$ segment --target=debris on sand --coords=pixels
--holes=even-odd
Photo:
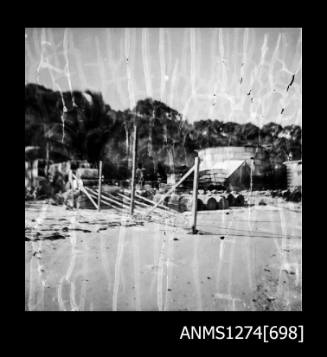
[[[301,269],[295,263],[299,262],[302,245],[299,239],[301,226],[298,222],[298,214],[289,212],[293,205],[279,200],[276,205],[281,204],[281,212],[270,203],[269,197],[262,197],[269,205],[263,209],[232,208],[228,211],[209,211],[199,214],[197,223],[198,235],[191,235],[191,214],[176,215],[175,226],[166,225],[166,220],[155,217],[154,223],[141,222],[140,218],[123,213],[119,215],[115,210],[99,212],[85,210],[70,214],[64,211],[64,207],[49,207],[27,210],[25,219],[26,275],[26,307],[31,298],[37,305],[33,304],[35,311],[45,306],[53,310],[60,308],[58,297],[62,298],[68,307],[70,288],[69,284],[61,279],[68,267],[75,284],[77,295],[81,291],[86,293],[86,304],[80,304],[87,310],[93,302],[95,309],[112,309],[111,299],[107,300],[106,287],[107,281],[115,282],[115,258],[124,259],[118,263],[125,280],[119,282],[128,288],[119,292],[116,308],[123,309],[128,302],[128,309],[132,309],[138,305],[131,305],[131,293],[135,271],[141,294],[139,303],[146,309],[157,308],[156,282],[163,277],[163,283],[160,287],[160,298],[168,298],[168,308],[174,310],[185,304],[191,309],[198,304],[198,294],[193,292],[198,289],[200,293],[204,310],[218,309],[249,310],[290,310],[297,301],[301,302]],[[217,281],[221,291],[227,294],[228,301],[213,300]],[[262,239],[271,237],[275,239],[284,238],[283,232],[292,233],[282,247],[275,247],[274,240]],[[44,292],[42,281],[50,282],[53,289],[40,300],[35,298]],[[37,253],[32,257],[34,250],[38,248],[40,242],[32,240],[44,240],[42,256]],[[174,294],[168,294],[172,289],[168,290],[166,274],[170,275],[169,282],[174,282]],[[287,225],[284,231],[279,224],[270,226],[270,222],[277,222],[282,217]],[[193,258],[198,259],[198,270],[187,269],[193,264]],[[175,303],[173,301],[176,291],[175,284],[182,293]],[[40,276],[36,269],[40,270],[41,262],[45,267],[45,274]],[[88,276],[93,282],[88,290],[84,277]],[[91,233],[72,232],[76,226],[77,230],[88,229]],[[40,217],[35,225],[30,222],[33,216]],[[244,195],[247,199],[251,198],[257,203],[261,198]],[[280,274],[280,269],[287,266],[289,272]],[[282,248],[291,248],[291,254],[285,254]],[[59,296],[57,289],[58,285],[64,288]],[[248,270],[243,268],[250,258]],[[294,270],[298,275],[291,275],[290,270]],[[46,220],[46,216],[51,216],[54,220]],[[220,271],[217,278],[217,261]],[[227,259],[229,264],[220,266]],[[148,263],[159,265],[147,267]],[[71,241],[70,234],[76,234]],[[258,283],[262,283],[261,287],[256,289]],[[130,228],[121,228],[122,224]],[[225,290],[230,285],[230,292]],[[38,230],[42,235],[36,236]],[[232,274],[228,276],[230,267]],[[34,295],[36,287],[38,295]],[[66,216],[66,221],[60,219]],[[89,261],[88,266],[83,263]],[[284,262],[289,262],[288,267]]]
[[[300,187],[296,187],[292,189],[280,190],[275,190],[271,192],[271,197],[280,197],[287,201],[297,202],[301,202],[302,200],[302,188]]]
[[[67,237],[65,236],[60,234],[56,232],[51,235],[47,236],[43,236],[40,238],[30,238],[25,236],[25,241],[31,241],[48,240],[55,240],[64,239]],[[40,235],[39,233],[38,237]]]
[[[61,230],[65,232],[72,231],[81,231],[85,233],[91,233],[92,231],[86,229],[78,228],[71,228],[65,227]]]
[[[107,227],[101,227],[96,230],[97,233],[101,231],[107,230],[109,228]]]
[[[67,237],[58,233],[54,233],[54,234],[41,238],[44,240],[53,240],[64,239]]]
[[[118,222],[120,226],[129,227],[140,226],[144,226],[144,222],[140,221],[129,221],[125,222]],[[109,226],[111,226],[110,223]]]
[[[110,228],[121,227],[121,226],[128,227],[140,226],[144,226],[144,222],[142,221],[129,221],[125,222],[117,221],[111,221],[113,222],[109,222],[104,226],[100,227],[95,231],[98,233],[102,231],[104,231]],[[81,230],[80,228],[79,230]],[[86,231],[85,229],[84,231]]]
[[[275,300],[277,298],[273,297],[268,297],[267,295],[267,301],[269,301],[270,302]]]

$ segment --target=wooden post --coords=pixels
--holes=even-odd
[[[72,169],[70,169],[68,174],[68,178],[69,186],[71,189],[73,187],[72,183],[73,179],[72,178],[73,176]]]
[[[37,184],[38,170],[38,159],[34,160],[32,162],[31,174],[32,176],[32,184],[33,188],[35,188]]]
[[[133,215],[134,209],[135,190],[135,186],[136,166],[136,161],[137,141],[137,130],[136,117],[134,120],[134,131],[133,148],[133,152],[132,171],[132,178],[131,195],[130,210],[130,214]]]
[[[98,187],[98,211],[100,211],[101,201],[101,195],[102,179],[102,162],[100,159],[99,164],[99,171],[98,176],[99,174]]]
[[[46,147],[46,158],[45,173],[46,177],[48,175],[49,167],[49,142],[47,138]]]
[[[193,220],[192,229],[192,233],[195,234],[197,233],[196,227],[197,219],[197,209],[198,191],[198,187],[199,169],[199,156],[195,157],[194,173],[193,190],[193,201],[192,212]]]

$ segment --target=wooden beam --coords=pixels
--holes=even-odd
[[[135,197],[136,197],[145,201],[146,202],[150,203],[150,204],[154,205],[157,203],[149,199],[139,195],[135,193]],[[162,208],[164,210],[172,212],[171,211],[168,207],[162,205],[158,205],[158,208]],[[126,192],[130,194],[131,192],[128,190],[124,190],[124,192]]]
[[[125,207],[122,203],[107,196],[103,194],[102,196],[102,200],[108,200],[106,201],[111,202],[122,207]],[[97,197],[98,195],[98,190],[93,190],[89,188],[88,189],[89,191],[93,193],[93,195]]]
[[[89,199],[96,209],[98,210],[98,206],[97,205],[90,195],[89,194],[84,186],[81,186],[80,189]],[[75,180],[79,180],[78,179],[72,172],[72,176]]]
[[[84,187],[81,187],[81,191],[87,196],[96,209],[98,209],[98,207],[94,200],[92,198]]]
[[[131,198],[127,196],[120,193],[117,194],[124,199],[128,200],[130,203],[131,199]],[[134,200],[135,204],[137,204],[141,206],[149,208],[148,207],[148,205],[144,203],[140,202],[139,203],[136,199],[135,202]]]
[[[122,207],[123,208],[127,208],[125,204],[124,203],[120,201],[112,195],[109,194],[107,197],[106,195],[102,194],[102,199],[106,200]],[[96,190],[94,190],[94,193],[96,194],[99,192]],[[139,214],[140,213],[144,213],[143,212],[138,209]],[[134,210],[136,210],[135,208],[134,206]]]
[[[110,194],[109,193],[110,198],[115,201],[119,202],[125,207],[126,207],[124,202],[125,201],[121,202],[114,196]],[[141,210],[143,209],[139,207],[137,209],[135,206],[135,200],[134,202],[134,210],[132,211],[137,211],[139,213],[145,213]],[[127,203],[126,204],[127,206]]]
[[[125,210],[119,207],[117,207],[112,203],[110,202],[109,204],[109,200],[104,197],[101,197],[101,201],[103,204],[108,206],[114,209],[119,212],[123,212],[127,213],[127,210]],[[97,192],[96,194],[93,190],[89,192],[91,196],[96,197],[97,197]]]
[[[174,212],[170,210],[166,211],[163,210],[159,212],[156,212],[158,216],[163,217],[162,214],[166,214],[175,215],[175,212]],[[149,208],[149,205],[139,201],[135,200],[135,204],[138,205],[142,206],[142,209]],[[119,193],[120,196],[127,199],[128,200],[130,200],[131,199],[127,196]],[[155,204],[155,202],[152,203]],[[142,197],[141,195],[140,197]],[[140,207],[139,209],[141,209]]]
[[[105,201],[103,197],[101,197],[101,203],[110,207],[118,210],[118,208],[113,205],[112,204]],[[98,197],[95,193],[91,193],[90,191],[90,196],[91,196],[95,197],[93,198]]]

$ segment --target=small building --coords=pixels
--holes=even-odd
[[[220,147],[216,147],[199,150],[199,156],[202,162],[204,162],[207,167],[214,165],[217,162],[228,160],[244,160],[249,166],[254,165],[252,166],[253,172],[253,176],[258,177],[263,177],[270,165],[267,154],[265,148],[258,146],[259,147],[251,146],[224,146]]]
[[[298,187],[302,188],[302,160],[295,160],[291,161],[287,161],[283,163],[286,167],[287,173],[287,185],[290,190],[294,189]]]
[[[34,160],[25,161],[25,188],[29,188],[37,186],[38,182],[38,159]]]
[[[211,186],[222,187],[237,191],[250,188],[251,182],[251,168],[249,164],[244,160],[225,160],[223,161],[219,161],[212,164],[209,169],[203,169],[200,163],[199,183],[201,187],[207,188]]]
[[[39,147],[33,146],[28,146],[26,147],[25,148],[25,188],[29,188],[37,186],[38,182],[37,177],[38,179],[38,161]]]
[[[217,147],[200,150],[198,152],[200,160],[200,175],[199,184],[207,187],[210,185],[227,188],[235,190],[249,189],[255,181],[264,177],[267,167],[266,153],[264,149],[265,148],[248,146],[226,146],[222,147]]]

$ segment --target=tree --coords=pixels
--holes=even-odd
[[[124,111],[114,110],[109,105],[105,103],[101,94],[90,91],[83,92],[77,91],[60,93],[35,84],[27,84],[25,88],[25,146],[39,146],[42,157],[46,157],[46,153],[50,151],[51,159],[60,160],[66,157],[97,162],[102,158],[104,162],[104,172],[114,178],[126,178],[130,176],[131,138],[133,131],[133,122],[136,117],[138,124],[138,161],[154,176],[159,169],[174,171],[175,167],[191,167],[196,150],[212,147],[221,146],[265,145],[272,164],[285,161],[291,152],[294,159],[300,159],[302,155],[302,132],[301,127],[296,125],[282,126],[272,122],[265,125],[260,129],[252,123],[240,124],[233,122],[225,122],[218,120],[202,119],[191,124],[177,111],[163,103],[149,98],[138,101],[135,107]]]

